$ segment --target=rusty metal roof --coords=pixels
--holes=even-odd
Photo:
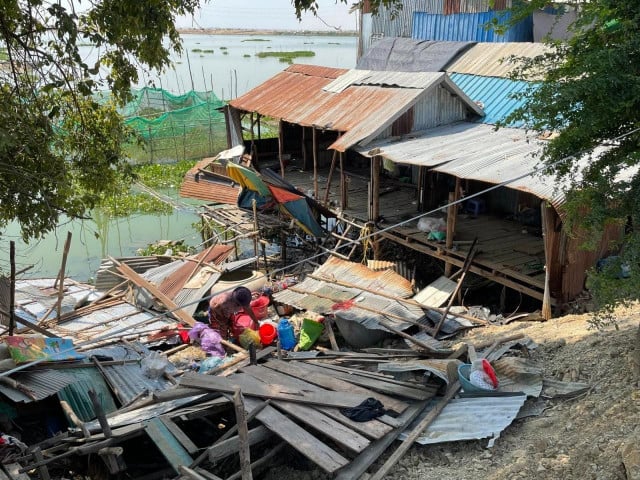
[[[369,329],[386,330],[379,321],[388,323],[399,329],[406,329],[413,324],[401,320],[402,318],[417,321],[424,317],[424,313],[419,306],[411,302],[402,301],[413,294],[410,282],[391,270],[381,271],[374,271],[360,264],[346,261],[332,257],[307,278],[293,287],[274,294],[274,299],[279,302],[319,313],[334,313],[337,305],[343,303],[343,307],[338,309],[348,320],[357,322]]]
[[[255,112],[296,124],[343,132],[341,137],[328,148],[343,151],[359,142],[369,141],[387,128],[405,112],[439,85],[459,97],[468,109],[479,115],[483,114],[482,109],[473,102],[443,73],[374,72],[370,71],[344,70],[294,65],[229,103],[238,110]]]
[[[532,58],[546,53],[551,50],[542,43],[526,42],[506,42],[502,43],[482,42],[474,45],[466,51],[453,62],[444,69],[447,73],[462,73],[493,77],[502,77],[507,78],[519,64],[512,57],[521,57]]]
[[[236,205],[238,195],[241,187],[230,179],[226,180],[221,176],[210,176],[203,172],[215,158],[206,158],[199,162],[186,173],[180,188],[179,195],[186,198],[192,198],[210,202]]]

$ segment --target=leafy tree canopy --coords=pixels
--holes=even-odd
[[[540,132],[555,131],[544,150],[543,160],[551,171],[572,182],[566,206],[571,223],[592,232],[592,238],[597,238],[605,225],[612,222],[627,223],[636,231],[627,228],[627,235],[621,247],[620,260],[591,278],[596,299],[605,312],[619,301],[638,300],[640,293],[640,243],[638,236],[640,225],[640,176],[637,169],[640,158],[640,51],[640,3],[611,0],[592,0],[579,3],[578,17],[573,26],[571,40],[549,42],[550,50],[548,54],[524,62],[522,68],[514,74],[519,77],[544,73],[544,79],[538,88],[526,92],[527,103],[508,120],[524,120],[529,127]],[[521,15],[543,6],[543,2],[535,1],[517,11]],[[619,278],[620,263],[630,270],[630,278],[623,280]],[[593,152],[586,156],[580,152]]]
[[[53,229],[62,214],[72,218],[82,217],[105,196],[117,193],[131,176],[122,151],[123,142],[132,138],[113,106],[99,105],[91,96],[99,88],[111,90],[115,98],[122,102],[129,97],[131,84],[138,80],[139,67],[161,70],[169,65],[171,51],[180,51],[180,38],[173,22],[176,15],[192,13],[198,4],[196,0],[104,0],[87,4],[71,1],[65,6],[62,2],[38,0],[11,0],[0,3],[0,44],[5,62],[0,63],[0,232],[9,221],[16,220],[21,224],[23,239],[37,238]],[[79,46],[89,43],[99,52],[96,64],[87,64],[81,55]]]

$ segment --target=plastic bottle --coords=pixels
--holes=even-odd
[[[281,348],[288,350],[292,350],[296,344],[296,340],[294,331],[293,327],[290,323],[287,318],[281,318],[278,324],[277,330],[280,341]]]

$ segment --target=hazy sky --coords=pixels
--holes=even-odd
[[[297,20],[291,0],[209,0],[193,18],[182,17],[177,20],[178,27],[186,28],[240,28],[263,29],[304,30],[334,30],[338,28],[345,30],[356,30],[356,13],[348,14],[351,2],[347,4],[330,0],[318,0],[319,10],[319,18],[314,17],[311,13],[304,14],[301,23]]]

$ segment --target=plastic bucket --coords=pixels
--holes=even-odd
[[[234,337],[237,338],[248,328],[254,330],[259,329],[251,317],[251,316],[243,312],[236,314],[232,324],[232,332]]]
[[[277,335],[277,330],[275,326],[271,323],[263,323],[260,327],[258,332],[260,336],[260,340],[263,346],[269,345],[273,342]]]
[[[262,295],[251,302],[251,308],[253,312],[258,320],[264,319],[267,315],[269,302],[269,297],[265,296],[266,295]]]

